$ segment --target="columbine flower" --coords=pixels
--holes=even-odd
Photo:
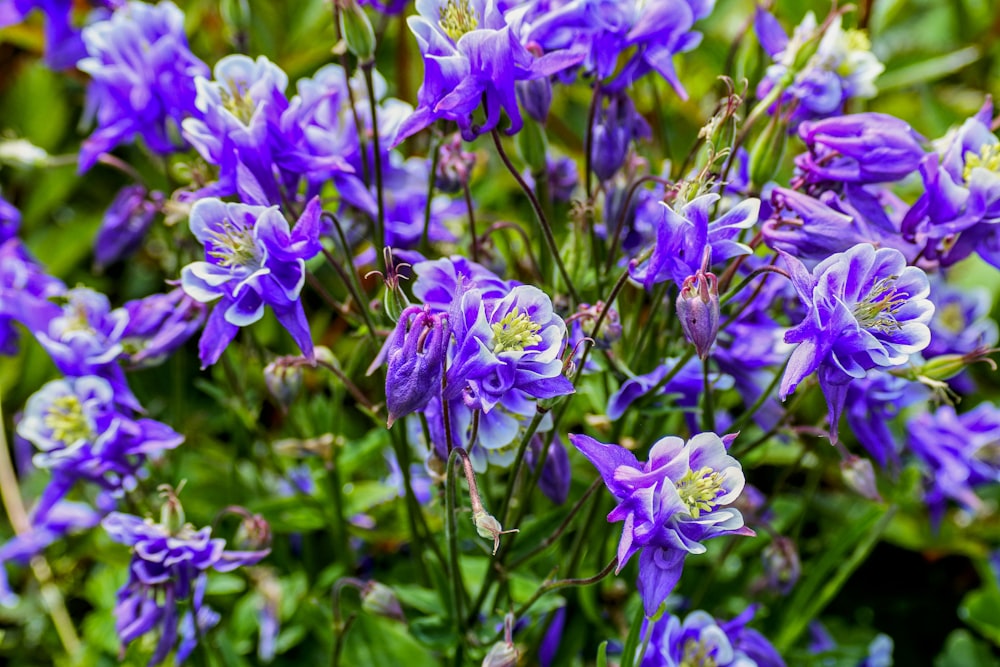
[[[214,82],[200,75],[194,80],[198,92],[194,102],[198,113],[182,122],[183,135],[206,161],[220,168],[219,181],[199,191],[198,196],[224,196],[238,193],[243,200],[256,204],[280,204],[283,194],[290,196],[295,193],[298,179],[307,168],[297,163],[295,173],[282,172],[280,181],[275,177],[274,168],[282,155],[290,150],[289,139],[284,133],[281,118],[289,104],[284,92],[289,79],[281,69],[262,56],[255,61],[244,55],[229,55],[218,61],[213,70]]]
[[[807,317],[785,334],[785,342],[799,344],[791,356],[778,393],[784,400],[805,377],[816,371],[829,407],[831,438],[836,442],[838,421],[845,401],[848,383],[853,379],[861,379],[872,368],[898,366],[907,362],[909,355],[925,348],[930,340],[929,322],[935,307],[928,298],[929,286],[927,277],[919,268],[908,266],[901,252],[890,248],[876,249],[868,244],[860,244],[845,252],[833,255],[816,266],[811,275],[797,259],[784,255],[794,287],[807,310]]]
[[[575,0],[570,2],[537,3],[539,8],[530,14],[528,39],[546,50],[563,49],[584,54],[582,72],[606,81],[604,86],[617,90],[627,88],[650,72],[657,72],[672,85],[682,99],[688,98],[672,63],[673,55],[694,49],[700,43],[701,34],[692,30],[694,23],[707,17],[714,7],[714,0]],[[564,67],[563,79],[571,78],[577,62]],[[626,53],[629,57],[619,68],[621,56]]]
[[[19,239],[12,238],[0,243],[0,355],[14,355],[18,348],[18,331],[13,325],[14,321],[28,322],[34,313],[51,308],[48,299],[66,291],[65,285],[59,280],[46,274],[43,269],[29,253]]]
[[[927,486],[926,499],[933,519],[938,523],[943,515],[948,498],[958,502],[968,511],[976,512],[983,504],[973,490],[979,486],[1000,481],[1000,409],[991,403],[983,403],[972,410],[960,415],[949,405],[942,406],[934,413],[923,413],[907,423],[910,448],[917,457],[924,471]]]
[[[144,368],[160,364],[191,337],[204,324],[206,307],[190,297],[180,288],[176,288],[168,293],[158,294],[128,302],[123,307],[130,317],[122,337],[123,359],[131,368]]]
[[[78,68],[92,76],[87,102],[88,113],[97,116],[98,128],[83,144],[80,154],[80,171],[87,171],[100,155],[140,134],[149,149],[158,154],[170,153],[184,147],[179,137],[180,125],[185,116],[195,113],[195,77],[208,75],[208,67],[190,52],[184,30],[184,15],[172,2],[163,2],[153,6],[143,2],[131,2],[117,11],[107,20],[94,23],[83,29],[83,39],[89,56],[79,61]]]
[[[637,112],[631,99],[625,92],[605,96],[606,105],[602,103],[592,129],[591,152],[591,160],[593,171],[601,181],[610,180],[622,166],[633,140],[648,139],[651,135],[651,129],[642,116]]]
[[[401,417],[423,409],[440,392],[446,352],[450,339],[447,318],[425,307],[411,306],[403,311],[394,331],[387,340],[381,353],[368,371],[373,371],[376,365],[381,365],[383,355],[389,364],[386,373],[386,405],[388,412],[388,426]]]
[[[859,113],[802,123],[797,130],[810,151],[798,156],[795,161],[797,166],[811,183],[830,181],[842,183],[880,183],[900,180],[916,170],[925,154],[922,146],[923,138],[902,120],[886,114],[874,113]]]
[[[650,637],[649,645],[641,663],[641,667],[784,667],[785,663],[770,643],[756,631],[745,627],[755,614],[756,608],[752,605],[742,614],[728,622],[720,622],[706,612],[698,610],[688,614],[682,622],[679,617],[671,615],[650,626],[647,620],[644,634]]]
[[[133,419],[118,407],[114,388],[106,379],[95,376],[51,381],[30,397],[26,405],[23,418],[17,426],[17,433],[35,446],[38,452],[32,459],[36,467],[51,470],[52,478],[35,510],[36,517],[43,517],[80,480],[97,485],[103,492],[102,505],[113,505],[114,499],[134,487],[141,467],[149,457],[179,446],[184,438],[162,423],[149,419]]]
[[[319,253],[319,221],[320,207],[318,199],[312,200],[292,231],[278,208],[227,203],[213,198],[198,200],[192,209],[190,217],[191,232],[205,247],[205,261],[195,262],[183,268],[181,281],[184,291],[193,299],[205,303],[220,299],[211,313],[200,341],[200,357],[203,367],[214,364],[241,327],[254,323],[262,317],[265,305],[269,306],[306,356],[311,358],[313,349],[311,336],[299,296],[305,280],[305,261]]]
[[[720,195],[707,193],[676,209],[664,203],[653,209],[655,213],[650,222],[656,230],[655,244],[649,260],[640,263],[632,262],[629,267],[630,277],[648,290],[658,283],[670,280],[679,285],[701,268],[706,251],[710,252],[708,266],[742,254],[750,254],[750,249],[736,240],[740,231],[751,227],[757,222],[760,206],[760,199],[745,199],[716,220],[709,222],[710,212]]]
[[[923,354],[927,359],[946,354],[967,354],[996,344],[998,340],[998,325],[990,316],[992,305],[992,296],[988,290],[953,286],[938,277],[931,281],[931,299],[935,306],[934,316],[929,324],[931,331],[931,340]]]
[[[53,69],[71,68],[86,53],[78,30],[73,24],[73,11],[75,3],[71,0],[3,0],[0,4],[0,28],[5,28],[21,21],[36,8],[45,13],[45,63]],[[114,9],[124,4],[123,0],[91,0],[88,4],[92,6]]]
[[[874,81],[885,68],[871,52],[871,43],[863,31],[842,28],[842,17],[838,14],[822,26],[818,26],[814,13],[808,12],[790,39],[775,19],[763,9],[758,9],[755,22],[757,33],[762,45],[775,62],[768,69],[757,89],[757,96],[762,99],[790,73],[793,79],[780,98],[780,104],[795,104],[791,117],[792,129],[804,120],[822,118],[838,114],[849,99],[865,99],[873,97],[877,92]],[[811,56],[807,55],[810,49],[815,49]]]
[[[102,524],[112,540],[133,547],[128,581],[119,591],[115,610],[116,630],[124,645],[157,628],[161,633],[149,665],[159,665],[176,645],[179,634],[181,641],[177,647],[176,660],[179,664],[188,657],[197,644],[197,637],[216,624],[220,617],[203,602],[209,568],[223,573],[256,563],[269,553],[269,549],[249,551],[225,551],[225,540],[211,537],[211,528],[196,529],[185,521],[175,497],[171,497],[167,502],[161,523],[113,511]],[[190,600],[190,608],[181,615],[181,605]]]
[[[938,142],[938,152],[927,155],[920,167],[925,187],[924,192],[912,206],[902,223],[902,231],[910,238],[927,238],[926,258],[940,261],[942,266],[949,266],[975,252],[992,265],[1000,267],[1000,173],[1000,141],[990,130],[993,108],[992,101],[988,99],[979,112],[960,127]]]
[[[539,58],[532,54],[520,40],[522,12],[511,10],[505,14],[494,0],[420,0],[417,4],[418,15],[409,17],[407,23],[417,39],[425,65],[425,77],[418,94],[418,105],[414,114],[404,122],[396,138],[396,143],[425,128],[438,119],[455,120],[467,141],[496,128],[504,111],[510,120],[509,134],[517,133],[523,123],[517,101],[516,82],[548,76],[580,61],[584,54],[558,51]],[[473,113],[481,104],[485,106],[485,122],[481,125],[473,122]]]
[[[641,465],[631,452],[618,445],[601,443],[586,435],[570,435],[571,441],[595,466],[619,504],[608,516],[609,521],[624,521],[623,534],[618,549],[617,572],[621,570],[633,554],[641,550],[639,569],[639,589],[647,616],[652,616],[671,592],[680,578],[685,556],[689,553],[705,553],[705,548],[700,541],[724,534],[754,535],[746,526],[739,511],[728,506],[738,498],[744,486],[744,477],[739,462],[725,452],[736,435],[721,437],[713,433],[701,433],[686,441],[669,435],[652,445],[647,463]]]

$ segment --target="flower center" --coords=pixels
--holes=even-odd
[[[994,173],[1000,173],[1000,143],[994,143],[992,144],[984,144],[981,148],[978,154],[970,151],[965,154],[965,164],[963,174],[964,179],[967,184],[970,180],[974,169],[978,168],[982,168]]]
[[[237,225],[226,219],[217,231],[211,232],[214,248],[206,253],[217,260],[219,266],[228,268],[237,267],[245,268],[254,271],[260,268],[262,261],[259,250],[253,236],[252,228]]]
[[[682,659],[678,667],[718,667],[718,663],[713,656],[709,655],[710,648],[702,641],[697,641],[693,639],[688,639],[684,646],[684,651]]]
[[[951,333],[958,334],[962,332],[966,327],[966,323],[960,303],[953,302],[947,304],[940,309],[939,321],[943,327]]]
[[[678,494],[693,518],[697,519],[702,512],[711,512],[716,506],[715,500],[722,490],[722,475],[706,466],[696,471],[689,469],[676,484]],[[699,662],[693,664],[698,665],[703,664]]]
[[[518,307],[514,309],[498,322],[492,325],[494,340],[493,350],[495,354],[507,351],[521,351],[526,347],[542,342],[542,338],[537,332],[541,329],[541,325],[531,320],[526,313],[519,314]]]
[[[476,29],[479,24],[479,15],[471,5],[471,0],[447,0],[446,4],[440,9],[440,17],[439,24],[443,31],[456,42],[464,35]]]
[[[220,97],[224,107],[228,110],[245,125],[248,125],[256,109],[256,104],[245,84],[229,79],[227,87],[220,88]]]
[[[857,321],[864,328],[884,332],[894,329],[900,329],[901,326],[896,319],[895,314],[906,301],[906,294],[900,294],[893,285],[899,276],[891,275],[876,282],[862,301],[855,305],[853,313]]]
[[[53,400],[43,419],[44,425],[51,430],[53,439],[67,446],[81,440],[92,440],[94,433],[83,411],[82,405],[76,396],[68,395],[59,397]]]

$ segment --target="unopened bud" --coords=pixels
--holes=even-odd
[[[168,485],[161,485],[159,488],[160,494],[164,499],[160,514],[160,524],[167,529],[170,534],[175,535],[179,533],[186,523],[186,517],[182,506],[177,496],[178,492]]]
[[[268,522],[259,514],[252,514],[242,508],[231,508],[243,517],[232,542],[239,550],[257,551],[269,548],[271,543],[271,530]]]
[[[386,342],[383,352],[388,362],[386,377],[386,406],[388,410],[388,426],[398,419],[425,408],[433,397],[440,392],[445,356],[450,336],[447,318],[424,307],[412,306],[402,312],[396,329]]]
[[[494,644],[482,662],[482,667],[516,667],[519,659],[519,652],[514,644],[509,644],[503,640]]]
[[[335,0],[340,8],[339,15],[340,29],[349,52],[358,58],[360,63],[369,63],[374,59],[376,41],[374,31],[370,22],[364,11],[355,0]]]
[[[676,312],[681,321],[681,326],[688,340],[695,346],[698,355],[702,360],[706,359],[718,333],[719,328],[720,308],[717,279],[714,274],[701,270],[685,279],[676,301]]]
[[[492,538],[494,542],[492,554],[495,555],[499,547],[500,539],[500,535],[519,532],[519,529],[507,530],[503,530],[499,521],[484,510],[478,510],[473,513],[473,521],[478,534],[482,537],[488,539]]]
[[[288,410],[301,390],[303,382],[303,374],[301,366],[290,364],[285,357],[271,362],[264,369],[264,382],[269,392],[284,412]]]
[[[401,606],[394,592],[388,587],[376,581],[369,581],[361,591],[360,596],[363,609],[372,614],[401,621],[405,619]]]
[[[845,483],[854,491],[863,497],[873,501],[882,502],[882,498],[878,492],[876,482],[874,470],[870,460],[852,455],[841,461],[840,467]]]
[[[32,168],[44,166],[49,158],[48,152],[24,139],[14,139],[0,142],[0,164],[6,165],[17,168]]]

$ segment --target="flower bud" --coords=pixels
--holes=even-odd
[[[445,193],[454,193],[460,190],[469,177],[475,164],[475,154],[463,150],[463,143],[460,134],[454,133],[449,140],[443,142],[439,150],[439,157],[435,177],[435,187]]]
[[[591,160],[592,170],[602,182],[610,180],[622,166],[628,153],[631,143],[634,139],[647,138],[652,134],[647,123],[637,111],[626,93],[608,96],[608,105],[601,109],[592,129],[591,148]]]
[[[552,101],[552,88],[550,79],[546,76],[535,79],[516,82],[516,93],[521,106],[528,116],[541,124],[545,124]]]
[[[676,309],[683,331],[690,342],[694,344],[700,359],[706,359],[719,331],[720,308],[717,279],[714,274],[700,270],[697,273],[685,279],[676,301]]]
[[[247,551],[257,551],[269,548],[271,543],[271,530],[268,522],[259,514],[251,514],[243,508],[233,508],[231,509],[243,517],[231,543],[239,549]]]
[[[874,470],[870,460],[853,455],[851,455],[841,461],[840,467],[845,483],[854,491],[863,497],[873,501],[882,502],[882,498],[878,492],[876,482]]]
[[[287,359],[282,358],[271,362],[263,369],[265,385],[271,395],[285,413],[300,393],[303,383],[303,373],[300,366],[287,363]]]
[[[480,509],[473,512],[473,521],[479,536],[488,539],[493,538],[494,544],[492,554],[495,555],[499,547],[500,540],[500,536],[504,534],[520,532],[518,529],[508,530],[503,530],[499,521],[494,517],[484,510]]]
[[[374,31],[370,22],[364,11],[355,0],[335,0],[340,8],[339,15],[340,29],[348,50],[352,54],[357,57],[362,64],[371,62],[374,58],[376,41]]]
[[[762,553],[765,575],[769,588],[783,595],[788,593],[796,584],[801,574],[801,564],[795,544],[791,539],[781,536],[776,536],[772,542],[765,547]]]
[[[376,581],[369,581],[361,591],[360,596],[363,609],[371,614],[402,621],[405,619],[401,606],[394,592],[388,587]]]
[[[382,349],[388,361],[386,380],[386,401],[389,428],[399,418],[424,408],[440,391],[445,355],[449,340],[449,330],[446,317],[427,308],[412,306],[402,313],[396,328]]]
[[[186,523],[186,517],[182,506],[177,496],[177,492],[173,488],[168,485],[162,485],[159,489],[160,493],[164,498],[164,502],[161,507],[160,520],[160,525],[167,529],[170,534],[175,535],[179,533]]]
[[[503,641],[495,643],[482,662],[482,667],[516,667],[520,656],[519,652],[514,644]]]
[[[780,119],[780,114],[775,114],[769,120],[761,134],[757,137],[750,154],[749,175],[752,188],[759,192],[765,184],[774,177],[781,165],[787,143],[787,122]]]
[[[24,139],[12,139],[0,142],[0,164],[26,169],[45,166],[49,158],[48,152]]]

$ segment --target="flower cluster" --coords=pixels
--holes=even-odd
[[[670,615],[653,624],[647,623],[645,630],[650,639],[648,648],[641,663],[642,667],[683,667],[687,666],[744,667],[784,667],[785,663],[771,644],[759,632],[745,626],[755,617],[756,609],[752,606],[731,621],[721,622],[704,611],[692,611],[682,621],[678,616]]]

